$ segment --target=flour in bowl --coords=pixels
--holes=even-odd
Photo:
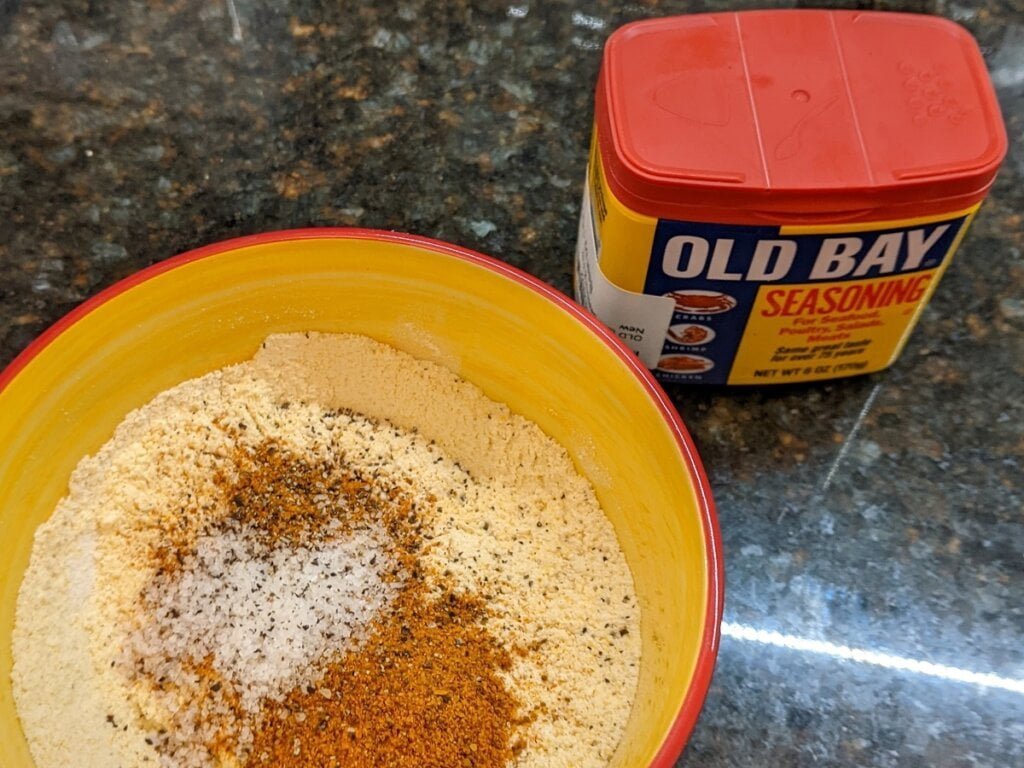
[[[564,450],[527,421],[440,366],[418,360],[362,336],[291,334],[269,337],[253,359],[180,384],[128,415],[98,454],[82,460],[52,518],[39,529],[18,601],[13,678],[16,702],[38,768],[109,766],[433,766],[607,766],[623,733],[636,684],[640,654],[639,615],[632,578],[609,522]]]

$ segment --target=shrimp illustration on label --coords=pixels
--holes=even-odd
[[[684,323],[671,326],[668,330],[666,335],[668,340],[673,343],[684,346],[693,346],[706,344],[712,341],[716,335],[714,330],[706,326],[698,324],[688,324]]]

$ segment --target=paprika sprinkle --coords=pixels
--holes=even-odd
[[[483,599],[455,591],[444,583],[427,586],[418,556],[424,545],[422,522],[411,499],[391,480],[364,477],[339,459],[310,462],[271,440],[234,451],[231,470],[217,473],[224,497],[223,510],[194,541],[178,535],[156,551],[158,588],[142,597],[164,620],[169,613],[176,627],[205,608],[175,589],[167,600],[166,579],[188,576],[222,580],[229,569],[223,562],[202,572],[194,566],[199,547],[213,535],[236,543],[241,532],[246,544],[232,547],[234,553],[266,564],[281,547],[320,552],[312,564],[331,564],[329,573],[353,567],[331,556],[330,544],[350,540],[359,531],[380,530],[380,551],[369,558],[385,598],[371,602],[375,616],[334,643],[321,644],[299,683],[288,690],[262,688],[260,700],[246,694],[241,676],[252,678],[254,669],[237,655],[226,664],[222,647],[204,647],[204,638],[190,638],[189,647],[207,650],[205,657],[181,665],[201,684],[197,705],[185,709],[192,722],[179,723],[178,732],[203,741],[208,755],[246,757],[250,766],[369,765],[397,768],[501,767],[525,744],[521,738],[511,747],[513,725],[527,722],[498,673],[511,669],[511,657],[484,627],[488,617]],[[156,662],[142,654],[134,660],[136,670],[149,678],[156,692],[164,692],[166,681],[152,678],[175,660],[159,657]],[[189,747],[170,734],[156,745],[168,759],[180,760]],[[265,640],[275,632],[268,627],[259,631]],[[136,651],[151,645],[137,642]],[[396,594],[386,585],[399,584]]]
[[[523,741],[511,744],[510,733],[519,706],[496,672],[511,667],[510,658],[483,626],[487,611],[479,599],[448,593],[432,599],[419,581],[412,581],[395,600],[388,615],[380,620],[361,649],[329,665],[316,685],[291,692],[280,706],[271,705],[271,713],[257,733],[249,765],[287,768],[310,765],[383,766],[390,768],[501,768],[522,749]]]

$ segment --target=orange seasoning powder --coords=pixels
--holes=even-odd
[[[388,616],[379,621],[363,648],[328,666],[319,683],[292,692],[280,706],[274,706],[258,732],[248,765],[296,766],[378,766],[390,768],[493,768],[504,766],[523,748],[523,741],[510,742],[510,730],[516,716],[517,704],[496,672],[511,667],[510,657],[485,629],[486,609],[480,599],[461,597],[450,592],[438,598],[428,597],[421,582],[412,582],[394,602]]]
[[[254,447],[236,449],[233,471],[216,477],[224,495],[224,513],[202,532],[245,529],[263,546],[292,545],[307,546],[375,524],[386,532],[389,567],[380,577],[396,587],[394,595],[367,627],[364,639],[354,648],[324,655],[306,681],[278,697],[265,698],[256,712],[240,707],[237,692],[246,682],[226,679],[210,667],[209,659],[181,660],[201,678],[196,693],[217,698],[217,705],[202,708],[199,715],[213,720],[192,731],[208,735],[202,746],[208,753],[248,767],[371,766],[382,768],[498,768],[506,765],[527,746],[516,730],[531,720],[520,713],[520,703],[504,684],[500,673],[511,668],[511,656],[487,630],[488,610],[484,597],[454,591],[441,575],[425,573],[419,556],[428,544],[417,504],[391,480],[364,476],[346,467],[343,461],[314,463],[293,454],[274,442],[265,442]],[[196,532],[175,530],[155,553],[160,578],[172,577],[187,559]],[[154,746],[172,760],[182,744],[164,731]],[[135,663],[136,673],[145,681],[146,664]],[[163,689],[164,680],[149,680],[154,690]]]

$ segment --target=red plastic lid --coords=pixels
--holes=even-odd
[[[984,61],[973,38],[963,27],[937,17],[893,13],[809,10],[772,10],[683,16],[634,23],[617,30],[606,44],[595,109],[605,173],[613,192],[630,208],[650,215],[679,218],[695,208],[802,215],[845,214],[850,219],[882,208],[919,207],[922,216],[936,206],[949,211],[982,200],[1007,150],[1006,133]]]

